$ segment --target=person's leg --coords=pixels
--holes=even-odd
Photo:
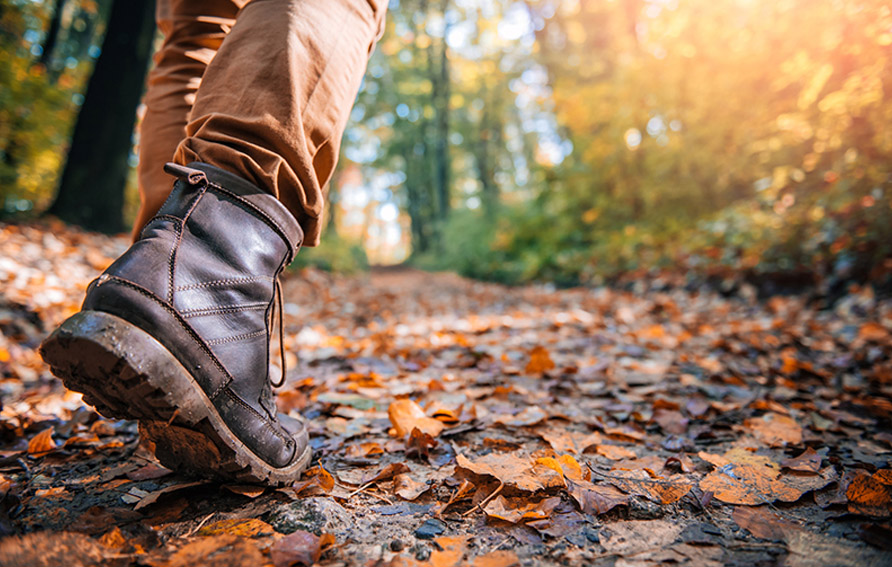
[[[164,38],[162,45],[154,57],[155,65],[148,78],[148,86],[144,101],[146,112],[140,128],[139,145],[140,162],[137,169],[140,198],[140,207],[133,229],[134,241],[145,224],[156,214],[173,187],[170,176],[163,171],[163,164],[172,160],[177,147],[186,136],[186,124],[205,70],[234,24],[237,13],[247,0],[157,0],[156,22]]]
[[[197,93],[184,140],[176,150],[176,163],[205,162],[237,175],[278,197],[297,219],[305,234],[305,246],[318,244],[325,188],[334,168],[341,139],[370,54],[382,30],[387,0],[253,0],[240,11],[235,25],[205,73]]]
[[[139,419],[140,429],[162,463],[185,472],[240,481],[286,484],[296,479],[309,462],[311,453],[305,427],[278,415],[270,386],[280,381],[270,369],[270,341],[277,321],[281,338],[281,292],[277,279],[305,240],[317,241],[323,188],[334,166],[339,142],[370,51],[381,27],[382,15],[376,4],[363,0],[255,0],[239,13],[235,24],[202,76],[184,140],[176,151],[177,162],[164,168],[179,179],[160,209],[142,229],[136,242],[89,286],[81,312],[66,320],[41,346],[41,354],[57,376],[107,417]]]

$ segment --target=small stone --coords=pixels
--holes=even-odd
[[[299,530],[309,532],[318,536],[325,532],[336,534],[340,531],[352,525],[348,512],[340,505],[328,498],[317,497],[302,499],[281,507],[271,513],[267,521],[277,532],[288,535]]]
[[[424,539],[429,540],[444,533],[446,527],[444,523],[435,519],[427,519],[415,532],[415,536],[419,539]]]
[[[391,551],[397,552],[401,551],[404,547],[404,545],[401,540],[397,539],[395,539],[390,542],[389,548],[390,546]]]

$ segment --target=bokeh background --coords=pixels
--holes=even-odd
[[[892,9],[882,0],[392,0],[386,33],[372,58],[343,143],[341,163],[332,181],[328,227],[322,247],[301,254],[301,261],[344,271],[400,262],[506,282],[549,281],[562,285],[597,284],[648,272],[723,278],[726,274],[841,290],[853,283],[871,282],[877,289],[892,289],[892,67]],[[93,229],[124,231],[135,210],[138,127],[139,106],[112,88],[87,90],[94,68],[128,50],[136,64],[118,65],[113,85],[141,84],[156,39],[150,4],[131,0],[0,0],[0,208],[6,221],[50,212]],[[76,172],[100,158],[122,171],[100,200],[114,210],[91,222],[89,211],[73,214],[59,194],[90,191]],[[76,120],[91,98],[105,110],[80,126],[94,138],[125,122],[118,155],[77,152]]]

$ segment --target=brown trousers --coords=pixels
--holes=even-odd
[[[145,102],[147,109],[139,134],[140,159],[138,173],[141,204],[133,235],[156,213],[172,188],[172,179],[161,170],[164,163],[172,160],[183,165],[198,160],[231,172],[276,195],[295,216],[305,233],[305,246],[318,245],[326,185],[335,167],[342,135],[370,55],[382,31],[387,0],[158,0],[157,21],[164,38],[151,72]]]

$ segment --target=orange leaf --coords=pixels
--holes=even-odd
[[[530,502],[522,498],[506,498],[500,495],[484,506],[485,513],[490,517],[499,519],[513,523],[517,523],[530,520],[539,520],[548,518],[553,510],[560,504],[560,497],[547,498],[539,502]]]
[[[303,473],[302,480],[294,485],[293,489],[298,496],[309,496],[329,493],[335,487],[335,481],[332,475],[327,471],[321,467],[317,466],[308,470]]]
[[[789,444],[796,445],[802,441],[802,429],[794,419],[788,416],[775,413],[768,413],[759,418],[752,418],[745,420],[744,425],[752,431],[756,438],[772,447],[780,447]]]
[[[28,444],[28,454],[35,457],[41,457],[56,449],[56,445],[52,437],[54,430],[53,426],[45,429],[33,437]]]
[[[555,368],[555,364],[552,360],[547,349],[541,346],[535,346],[530,353],[530,359],[525,368],[525,372],[528,374],[542,374]]]
[[[480,556],[476,557],[472,563],[472,567],[518,567],[521,562],[514,551],[497,550]]]
[[[605,445],[598,445],[596,449],[597,453],[611,460],[618,461],[618,460],[634,458],[637,456],[635,453],[623,447],[612,445]]]
[[[415,428],[435,438],[446,427],[443,423],[436,419],[427,417],[418,404],[411,400],[407,399],[398,399],[391,403],[388,409],[388,415],[398,437],[403,437],[408,434]]]
[[[848,500],[848,510],[852,513],[878,517],[889,517],[892,513],[892,490],[889,484],[883,482],[888,474],[889,469],[879,471],[872,476],[862,474],[855,477],[850,484],[846,492],[846,496]]]

